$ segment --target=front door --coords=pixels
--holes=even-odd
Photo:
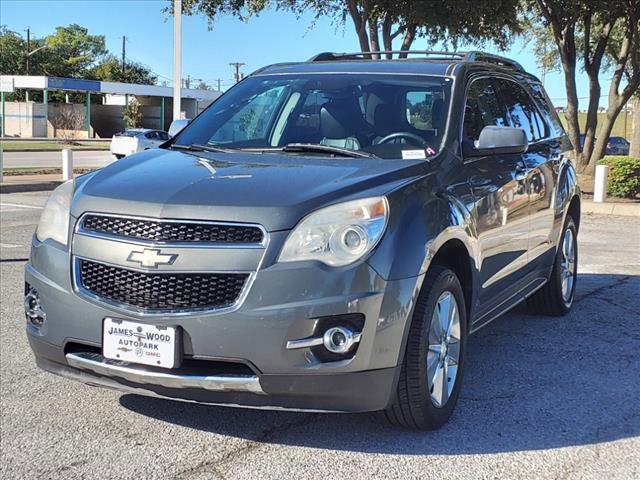
[[[526,271],[529,227],[528,218],[529,196],[527,190],[527,169],[521,155],[499,155],[465,159],[468,180],[476,202],[474,212],[476,216],[478,247],[481,256],[480,271],[480,306],[476,319],[481,324],[503,305],[508,305],[511,298],[519,290]],[[472,81],[467,94],[463,133],[463,143],[467,149],[475,146],[484,127],[489,125],[508,126],[508,116],[498,98],[492,80],[488,78],[480,78]]]

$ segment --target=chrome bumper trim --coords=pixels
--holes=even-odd
[[[307,338],[292,340],[287,341],[286,348],[288,350],[308,348],[315,346],[323,345],[324,341],[323,337],[307,337]],[[351,342],[355,344],[360,342],[362,334],[361,333],[357,333],[353,335]]]
[[[65,357],[70,367],[91,371],[97,374],[112,377],[118,377],[135,383],[159,385],[168,388],[184,389],[189,388],[199,388],[211,391],[246,392],[257,394],[265,394],[257,376],[244,376],[222,375],[213,376],[181,375],[145,370],[141,367],[130,367],[113,363],[94,353],[87,352],[67,353]]]

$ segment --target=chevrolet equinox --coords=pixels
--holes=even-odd
[[[524,301],[536,314],[563,315],[571,308],[575,291],[580,200],[575,171],[566,155],[572,147],[540,82],[512,60],[483,53],[410,52],[411,58],[373,61],[364,54],[320,54],[306,62],[279,64],[260,69],[229,90],[159,149],[143,151],[61,185],[50,195],[37,228],[25,274],[26,331],[38,365],[46,371],[94,385],[167,398],[221,405],[331,412],[382,411],[389,422],[410,428],[435,429],[447,422],[459,396],[469,335]]]

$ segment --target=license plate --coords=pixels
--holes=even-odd
[[[161,327],[124,320],[109,318],[105,318],[103,325],[103,354],[104,358],[167,368],[176,368],[177,350],[177,337],[178,333],[176,327]]]

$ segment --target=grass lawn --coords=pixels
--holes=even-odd
[[[2,147],[4,151],[59,151],[65,148],[69,148],[75,150],[109,150],[110,140],[102,142],[88,142],[78,141],[71,144],[53,140],[51,141],[14,141],[8,140],[6,141],[2,141]]]
[[[628,140],[631,140],[632,126],[632,117],[631,113],[627,113],[627,125],[626,134],[625,136],[624,119],[624,112],[617,117],[611,136],[617,136],[624,137]],[[580,132],[584,133],[586,121],[586,113],[580,112],[579,116]],[[606,114],[604,113],[598,113],[598,128],[600,128],[605,120]],[[563,113],[560,111],[559,116],[566,130],[567,123]]]

